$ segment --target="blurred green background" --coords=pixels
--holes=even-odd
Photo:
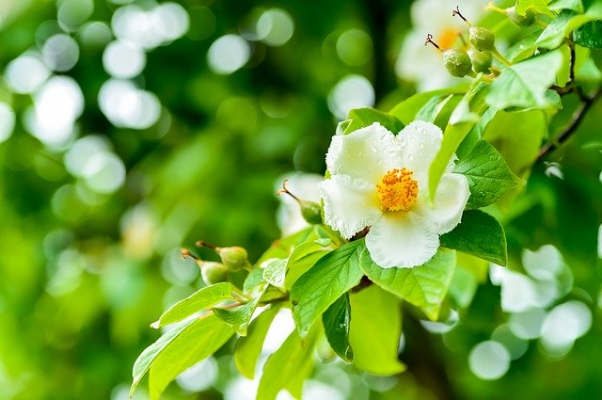
[[[180,246],[192,248],[201,239],[219,246],[243,245],[255,260],[280,233],[276,215],[279,201],[273,193],[284,175],[297,172],[324,174],[324,156],[337,123],[351,107],[376,106],[384,110],[420,89],[450,83],[438,64],[411,53],[411,35],[425,36],[418,26],[442,30],[437,20],[450,13],[443,0],[395,1],[237,1],[181,0],[173,3],[144,0],[0,0],[0,395],[0,399],[127,399],[134,359],[160,335],[149,326],[167,307],[202,286],[195,263],[180,258]],[[339,362],[321,364],[306,391],[308,399],[448,399],[517,398],[584,399],[602,397],[602,343],[599,298],[602,267],[599,250],[602,209],[602,139],[597,125],[602,106],[596,103],[570,144],[547,162],[536,164],[525,191],[503,213],[512,258],[511,273],[495,269],[479,285],[465,276],[457,276],[456,304],[448,321],[436,324],[407,319],[401,356],[410,369],[396,378],[368,377]],[[227,348],[170,387],[165,399],[253,399],[253,384],[236,376]],[[484,7],[485,1],[462,1],[461,7]],[[216,256],[201,248],[196,254],[209,259]],[[134,398],[145,399],[145,390],[139,389]],[[411,72],[413,64],[424,76]]]

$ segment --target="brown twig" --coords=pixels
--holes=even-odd
[[[581,93],[582,102],[578,108],[574,112],[570,122],[566,128],[552,140],[547,143],[540,150],[536,161],[541,161],[547,157],[552,152],[569,139],[577,130],[589,110],[595,103],[598,100],[602,97],[602,89],[598,89],[596,93],[591,97],[587,97]]]

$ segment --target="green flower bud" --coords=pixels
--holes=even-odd
[[[300,202],[301,212],[303,217],[308,223],[313,224],[322,224],[322,209],[320,205],[314,202],[301,200]]]
[[[446,68],[451,75],[457,77],[463,77],[471,72],[472,64],[470,58],[467,53],[459,50],[453,49],[443,50],[443,57]]]
[[[198,263],[200,269],[202,278],[207,285],[210,285],[226,281],[228,274],[228,270],[223,264],[216,262],[210,262],[202,261]]]
[[[494,50],[495,38],[494,34],[488,29],[481,27],[476,27],[474,26],[469,29],[469,40],[473,47],[477,50],[482,52],[485,51],[490,51]]]
[[[248,253],[244,248],[236,246],[232,246],[234,247],[216,248],[216,250],[220,257],[224,265],[229,271],[233,272],[237,272],[244,268],[248,265]]]
[[[533,24],[535,20],[535,13],[529,9],[526,12],[524,16],[517,13],[515,7],[510,7],[505,10],[508,17],[514,24],[520,27],[525,27],[529,26]]]
[[[473,49],[468,50],[469,58],[471,58],[473,70],[477,73],[488,73],[490,68],[492,64],[492,56],[490,52],[479,52]]]

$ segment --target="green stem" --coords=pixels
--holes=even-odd
[[[492,51],[491,50],[491,54],[504,64],[509,67],[512,66],[512,62],[510,61],[494,47]]]

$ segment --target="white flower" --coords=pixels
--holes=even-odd
[[[317,185],[325,179],[322,175],[307,173],[302,173],[292,173],[284,175],[277,180],[275,184],[275,190],[280,189],[284,181],[287,180],[287,188],[295,195],[303,200],[320,203],[320,196]],[[283,236],[288,236],[301,230],[309,225],[302,216],[300,207],[297,201],[286,195],[280,195],[281,204],[277,212],[277,222]]]
[[[324,202],[325,222],[349,239],[367,227],[366,246],[374,262],[384,268],[398,267],[407,268],[422,265],[434,256],[439,246],[439,235],[450,231],[459,223],[470,193],[466,177],[452,172],[453,163],[449,164],[439,184],[433,206],[429,204],[428,183],[428,170],[441,145],[442,131],[431,122],[415,121],[408,125],[396,136],[377,123],[345,135],[334,136],[326,157],[327,167],[332,176],[318,186]]]
[[[426,34],[431,33],[435,42],[443,49],[451,48],[458,38],[458,33],[467,31],[467,25],[461,18],[452,16],[452,11],[457,4],[444,0],[418,0],[411,5],[411,17],[413,28],[405,38],[395,67],[398,77],[416,82],[418,91],[425,91],[442,88],[460,82],[462,78],[454,78],[446,71],[441,52],[432,46],[424,46]],[[488,0],[464,0],[458,4],[463,15],[472,22],[476,23],[485,11]]]

